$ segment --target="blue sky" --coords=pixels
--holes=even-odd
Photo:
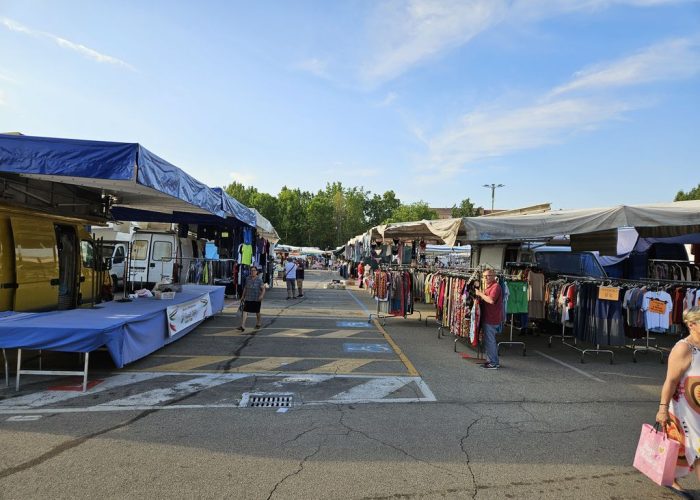
[[[700,2],[685,0],[575,0],[253,1],[76,1],[0,0],[0,132],[18,131],[28,135],[137,142],[211,186],[225,186],[234,179],[275,195],[283,185],[315,191],[336,180],[380,194],[392,188],[404,203],[422,200],[433,206],[449,207],[468,197],[477,205],[491,207],[491,191],[482,184],[505,183],[496,192],[496,208],[514,208],[551,201],[554,208],[576,208],[671,201],[679,189],[686,191],[700,184]]]

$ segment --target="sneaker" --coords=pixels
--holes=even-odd
[[[246,330],[245,329],[243,326],[239,326],[237,329],[242,332]]]
[[[500,365],[498,365],[490,363],[484,363],[486,364],[482,365],[483,368],[488,369],[495,370],[500,368]]]
[[[299,294],[298,297],[303,297],[304,295],[303,294]]]

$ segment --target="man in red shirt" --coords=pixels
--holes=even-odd
[[[500,286],[496,279],[495,271],[491,269],[486,269],[483,274],[485,281],[485,291],[476,290],[476,294],[481,300],[481,325],[484,336],[484,339],[487,361],[482,367],[489,369],[499,369],[499,365],[498,348],[495,335],[500,333],[503,316],[502,295]]]

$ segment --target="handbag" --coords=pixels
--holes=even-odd
[[[634,459],[633,466],[648,477],[657,484],[664,486],[669,486],[673,483],[675,476],[675,472],[680,446],[678,442],[669,438],[663,430],[658,430],[658,423],[654,426],[643,424],[639,440]]]

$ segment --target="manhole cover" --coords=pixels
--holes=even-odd
[[[243,393],[239,407],[261,407],[270,408],[291,407],[293,402],[293,395],[288,393]]]

